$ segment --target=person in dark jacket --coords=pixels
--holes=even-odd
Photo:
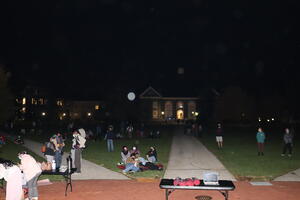
[[[288,156],[291,157],[292,152],[293,140],[293,136],[290,132],[289,128],[286,128],[285,131],[283,139],[284,143],[283,151],[281,155],[284,156],[285,156],[286,152],[287,150],[288,152]]]
[[[106,134],[105,138],[107,141],[107,146],[108,152],[113,152],[114,150],[113,140],[115,136],[114,132],[113,131],[113,127],[111,124],[108,128],[108,130]]]
[[[53,160],[55,155],[55,147],[53,143],[51,138],[50,137],[49,142],[46,142],[46,152],[45,150],[44,154],[48,163],[52,163]]]
[[[154,147],[150,147],[150,149],[146,155],[148,161],[152,163],[158,162],[157,161],[157,153],[155,148]]]
[[[223,134],[224,136],[223,130],[221,124],[222,123],[218,123],[217,125],[216,134],[216,141],[218,145],[219,150],[220,149],[223,148]]]

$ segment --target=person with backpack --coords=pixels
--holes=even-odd
[[[44,152],[44,156],[45,156],[48,163],[52,163],[52,162],[54,159],[55,151],[55,147],[52,141],[54,139],[50,138],[49,141],[50,142],[47,142],[43,145],[42,150],[43,154]]]
[[[71,152],[73,152],[74,168],[76,168],[76,173],[81,173],[81,157],[82,151],[85,147],[85,145],[86,139],[81,135],[85,135],[86,134],[82,132],[85,132],[84,129],[79,129],[78,131],[74,131],[73,134],[72,144],[72,148]]]

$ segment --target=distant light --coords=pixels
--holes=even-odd
[[[177,73],[181,75],[184,74],[184,68],[183,67],[179,67],[177,70]]]
[[[270,122],[270,119],[267,119],[267,122]]]
[[[131,101],[133,101],[134,100],[136,96],[135,97],[135,93],[131,92],[129,92],[127,96],[127,98]]]
[[[22,110],[21,110],[24,114],[26,111],[26,107],[22,107]]]
[[[200,114],[197,112],[195,112],[195,116],[198,116]]]
[[[270,120],[274,121],[276,119],[273,118]]]
[[[95,105],[95,110],[99,110],[100,108],[100,106],[99,105]]]
[[[42,112],[42,116],[45,116],[47,114],[44,112]]]
[[[26,100],[25,96],[22,100],[22,104],[25,105],[26,104]]]
[[[66,116],[66,113],[63,113],[62,116]]]
[[[196,114],[194,113],[196,112],[192,111],[192,115]]]
[[[86,114],[89,116],[91,116],[91,113],[89,112]]]
[[[258,121],[261,122],[261,118],[259,116]]]
[[[163,116],[165,114],[163,110],[161,113]]]

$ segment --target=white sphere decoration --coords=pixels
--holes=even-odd
[[[129,92],[127,96],[130,101],[133,101],[134,100],[136,96],[135,97],[135,93],[131,92]]]

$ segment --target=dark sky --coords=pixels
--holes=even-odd
[[[238,85],[250,91],[254,91],[263,85],[267,89],[283,92],[288,88],[300,85],[297,76],[297,68],[300,63],[299,15],[300,2],[295,0],[252,1],[196,0],[173,1],[163,0],[65,0],[43,1],[37,0],[31,1],[11,0],[6,2],[2,2],[0,6],[1,29],[0,62],[4,63],[12,73],[12,84],[14,88],[19,88],[29,83],[48,88],[58,95],[72,95],[80,93],[88,96],[102,93],[113,88],[135,88],[140,89],[152,84],[162,84],[182,80],[176,75],[177,67],[184,67],[185,71],[184,79],[199,84],[199,87],[212,87],[221,88],[230,85]]]

